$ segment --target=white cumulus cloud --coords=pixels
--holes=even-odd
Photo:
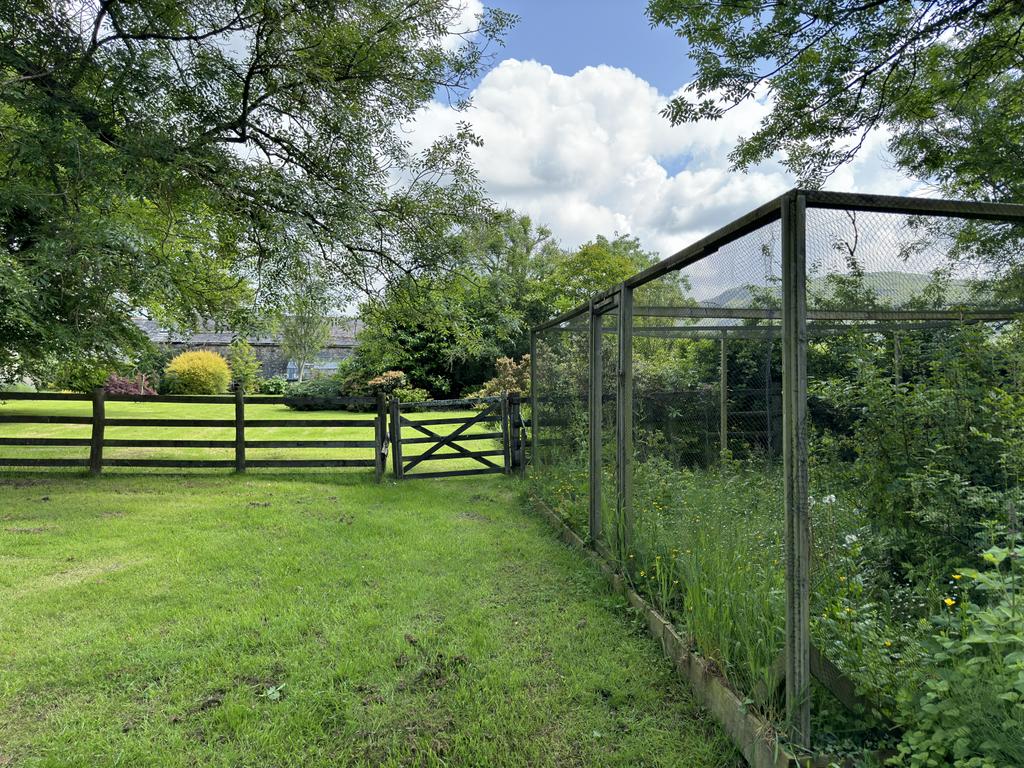
[[[774,161],[744,174],[730,171],[727,156],[739,136],[751,133],[768,109],[763,99],[746,101],[718,121],[673,128],[659,112],[669,98],[627,69],[605,66],[587,67],[567,77],[538,62],[507,59],[488,73],[472,94],[472,108],[463,114],[435,101],[420,113],[413,130],[413,143],[424,147],[435,136],[451,131],[456,122],[467,119],[485,143],[474,151],[474,159],[488,193],[496,202],[530,214],[538,222],[549,224],[565,245],[574,246],[599,234],[628,233],[639,237],[646,248],[668,255],[792,186],[795,180]],[[828,186],[834,189],[900,194],[911,191],[914,183],[888,166],[884,134],[872,135],[858,159],[835,175]]]
[[[443,43],[444,47],[450,51],[458,49],[463,43],[466,37],[473,36],[478,26],[478,18],[484,11],[482,0],[449,0],[448,5],[455,13],[453,22],[449,30],[450,34],[446,37]]]

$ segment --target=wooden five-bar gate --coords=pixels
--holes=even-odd
[[[500,473],[524,472],[526,464],[526,422],[523,418],[521,397],[513,393],[502,397],[433,401],[405,405],[396,400],[391,400],[391,444],[393,448],[392,461],[394,474],[397,479],[461,476]],[[474,416],[464,416],[410,419],[402,410],[450,410],[468,408],[479,409]],[[412,471],[426,462],[468,460],[474,467],[446,470]],[[403,447],[413,445],[427,447],[406,459]],[[448,427],[451,431],[441,432],[438,427]],[[405,438],[403,431],[412,435]]]
[[[108,395],[100,388],[91,394],[59,393],[0,393],[0,401],[55,401],[91,403],[91,415],[0,412],[0,453],[7,447],[57,448],[88,447],[88,457],[0,456],[0,467],[82,467],[97,475],[106,467],[171,468],[230,468],[239,473],[251,468],[372,468],[379,483],[384,478],[389,450],[392,455],[395,479],[524,472],[527,441],[520,397],[515,394],[499,397],[404,404],[393,398],[389,403],[383,395],[376,398],[332,398],[326,406],[361,411],[342,418],[246,418],[246,405],[295,403],[294,399],[281,396],[248,396],[240,391],[224,396],[182,396]],[[233,418],[134,418],[106,416],[107,403],[233,404]],[[198,439],[108,438],[107,427],[215,429],[233,428],[232,438]],[[104,454],[106,448],[175,449],[230,448],[233,458],[209,459],[181,458],[111,457]],[[86,425],[92,428],[90,436],[35,437],[2,435],[4,424]],[[356,449],[367,451],[361,458],[253,458],[253,453],[264,449]],[[251,429],[311,427],[325,432],[323,439],[252,439]],[[461,458],[477,466],[444,471],[422,471],[422,465]],[[373,428],[373,439],[338,439],[337,429]],[[429,418],[429,410],[475,409],[474,414]],[[423,446],[421,452],[405,456],[404,446]],[[412,411],[428,411],[426,418],[409,418]]]

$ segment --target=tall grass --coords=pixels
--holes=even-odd
[[[695,650],[714,664],[734,689],[776,725],[784,726],[784,702],[779,694],[785,618],[784,497],[781,466],[726,460],[710,469],[681,469],[658,457],[635,462],[633,486],[634,538],[630,550],[621,549],[621,520],[615,515],[614,494],[605,510],[605,542],[639,592],[648,598],[687,635]],[[860,540],[868,535],[855,492],[839,472],[816,471],[810,512],[814,539],[812,570],[812,635],[817,646],[853,680],[859,690],[876,703],[876,713],[866,712],[852,718],[824,696],[823,706],[816,706],[819,733],[833,745],[842,742],[849,731],[875,728],[881,715],[891,715],[920,653],[919,619],[927,610],[920,604],[909,605],[901,594],[880,594],[881,577],[865,559]],[[564,454],[531,477],[531,491],[585,537],[588,523],[587,469],[584,458]],[[604,461],[604,497],[614,493],[614,463]]]

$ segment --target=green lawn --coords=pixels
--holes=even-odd
[[[658,649],[583,557],[557,543],[549,526],[520,508],[518,481],[499,476],[375,484],[364,472],[112,474],[92,479],[75,472],[0,473],[0,766],[43,766],[634,765],[733,766],[739,760],[709,716],[699,710]]]
[[[233,404],[195,404],[128,402],[108,402],[105,415],[110,418],[161,419],[234,419]],[[373,427],[253,427],[246,430],[248,440],[373,440]],[[234,440],[234,427],[106,427],[106,439],[193,440]],[[103,457],[113,459],[140,458],[151,459],[234,459],[233,448],[140,448],[106,447]],[[317,448],[302,449],[283,448],[248,448],[248,459],[373,459],[373,448]],[[0,392],[0,415],[91,416],[91,403],[84,401],[3,401]],[[374,418],[375,414],[337,411],[295,411],[283,405],[247,404],[246,419],[325,420],[344,419],[363,420]],[[88,438],[92,431],[90,425],[31,424],[0,424],[0,437],[71,438]],[[0,446],[0,457],[88,458],[88,446],[60,447]],[[448,459],[420,463],[413,472],[482,468],[481,464],[466,459]],[[403,414],[413,420],[470,416],[472,411],[432,411]],[[500,448],[499,441],[476,440],[462,443],[467,449],[476,451]],[[498,425],[481,422],[464,431],[466,435],[499,430]],[[430,443],[404,446],[403,453],[406,460],[426,450]],[[448,434],[459,425],[434,425],[429,428],[438,434]],[[425,437],[420,433],[405,427],[403,437]],[[453,455],[453,450],[445,446],[436,455]],[[501,465],[501,456],[490,459]],[[115,468],[104,471],[125,471]]]

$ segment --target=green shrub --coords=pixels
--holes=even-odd
[[[115,366],[115,362],[110,360],[97,358],[87,358],[64,361],[56,364],[52,370],[50,380],[46,383],[48,388],[61,391],[88,392],[95,388],[103,385]]]
[[[259,392],[264,394],[277,395],[282,395],[286,393],[288,386],[287,380],[282,376],[274,376],[259,380]]]
[[[328,376],[322,376],[303,382],[288,385],[285,394],[285,405],[295,410],[343,410],[354,409],[357,407],[341,405],[336,402],[338,398],[358,397],[364,395],[356,395],[349,392],[347,378],[340,374]]]
[[[388,370],[366,382],[371,394],[375,395],[380,394],[389,395],[393,393],[398,389],[408,387],[408,379],[404,372],[397,370]]]
[[[400,387],[393,390],[392,395],[398,398],[400,402],[406,403],[426,401],[430,399],[430,394],[426,389],[415,387]]]
[[[528,395],[530,388],[530,355],[524,355],[518,363],[512,357],[500,357],[495,362],[496,374],[493,378],[482,384],[480,388],[471,394],[472,397],[480,397],[499,396],[504,392]]]
[[[166,389],[163,383],[164,373],[167,365],[174,355],[167,346],[148,343],[136,354],[129,364],[124,366],[118,371],[121,375],[133,378],[141,373],[153,388],[162,393],[166,393]]]
[[[228,364],[223,356],[215,352],[202,350],[181,353],[170,361],[165,370],[165,389],[172,394],[219,394],[226,391],[231,380],[231,372]]]

